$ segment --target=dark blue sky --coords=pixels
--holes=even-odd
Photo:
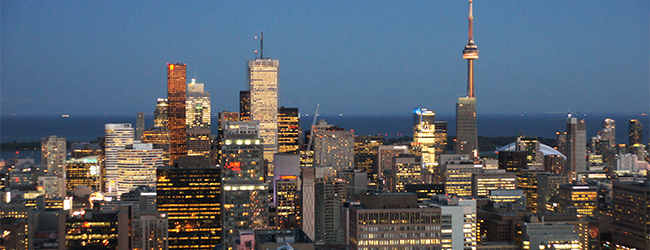
[[[1,9],[1,115],[76,114],[131,114],[138,111],[153,112],[157,97],[166,97],[166,63],[185,62],[188,66],[188,79],[196,76],[212,94],[213,112],[238,110],[238,92],[247,88],[246,61],[254,58],[259,41],[253,38],[262,30],[265,34],[265,56],[280,60],[280,105],[300,108],[302,113],[312,113],[319,102],[323,114],[355,114],[408,113],[415,107],[427,107],[446,114],[454,113],[456,99],[466,93],[466,64],[461,52],[467,41],[467,21],[468,3],[463,1],[2,1]],[[481,57],[475,63],[478,113],[599,112],[647,112],[650,108],[649,57],[649,1],[490,1],[478,0],[474,2],[475,38]]]

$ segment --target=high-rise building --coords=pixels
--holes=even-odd
[[[327,244],[343,244],[343,231],[341,225],[341,215],[340,210],[346,200],[347,194],[347,184],[344,180],[338,179],[322,179],[314,182],[315,198],[315,207],[314,211],[315,219],[315,234],[314,239],[317,241],[323,241]]]
[[[169,104],[168,99],[164,98],[158,98],[157,101],[156,107],[154,113],[154,125],[155,127],[159,127],[164,129],[167,130]]]
[[[211,114],[210,97],[210,93],[204,90],[204,83],[196,83],[196,79],[192,78],[190,83],[187,83],[186,115],[186,121],[187,129],[198,128],[210,129],[211,123]]]
[[[131,249],[135,250],[154,249],[169,249],[169,222],[167,217],[157,211],[138,211],[133,213],[131,233]]]
[[[536,175],[537,181],[537,194],[538,212],[542,212],[559,210],[557,208],[559,200],[559,193],[560,185],[565,184],[569,184],[570,177],[564,174],[552,173],[540,173]],[[555,202],[555,206],[553,205]]]
[[[314,150],[314,166],[319,167],[327,167],[337,171],[345,169],[352,169],[354,166],[354,131],[347,131],[327,124],[323,121],[321,121],[314,131],[314,138],[313,142]]]
[[[435,127],[434,144],[436,158],[436,162],[440,163],[440,155],[449,153],[447,151],[448,144],[447,135],[447,130],[448,126],[447,121],[435,121],[434,123]]]
[[[597,202],[597,186],[578,185],[568,184],[561,184],[559,190],[558,194],[559,200],[559,207],[560,212],[567,212],[571,207],[575,207],[579,214],[591,216],[596,208]]]
[[[104,190],[107,195],[117,195],[117,183],[120,176],[118,165],[118,159],[117,155],[119,150],[124,149],[128,145],[133,144],[134,140],[134,130],[130,124],[106,124],[105,127],[105,172],[104,178],[105,182]]]
[[[163,149],[154,149],[152,144],[144,143],[135,143],[130,145],[126,145],[124,149],[118,150],[116,155],[117,159],[117,167],[119,175],[117,181],[117,194],[120,195],[131,191],[140,186],[156,187],[156,169],[163,166]]]
[[[441,168],[444,175],[444,181],[446,194],[452,197],[457,197],[472,196],[472,175],[475,173],[480,173],[483,169],[482,164],[475,164],[474,160],[466,158],[462,158],[459,160],[454,160],[441,163]]]
[[[241,121],[250,121],[251,107],[251,96],[250,91],[246,90],[247,91],[240,91],[239,97],[240,103],[239,107],[240,113],[240,117]]]
[[[600,130],[598,134],[600,135],[602,140],[605,140],[609,142],[609,147],[613,149],[615,147],[616,143],[616,139],[615,134],[616,136],[616,131],[615,120],[611,119],[612,118],[608,118],[603,121],[602,125],[602,129]]]
[[[152,144],[154,149],[163,149],[163,166],[169,166],[170,158],[170,146],[169,131],[161,127],[154,127],[149,130],[145,130],[143,133],[142,143],[148,143]]]
[[[224,182],[235,179],[242,180],[254,180],[263,181],[265,178],[262,140],[256,135],[259,130],[259,126],[257,122],[229,122],[224,133],[224,138],[221,143],[221,163],[224,169],[222,174]]]
[[[209,129],[200,127],[195,127],[187,130],[187,156],[200,156],[209,157],[212,143],[212,140]]]
[[[273,199],[276,210],[276,216],[275,221],[278,229],[301,228],[302,217],[301,216],[300,192],[302,187],[300,177],[300,156],[292,154],[281,154],[279,153],[275,155],[274,164],[275,162],[273,187],[274,194]]]
[[[635,119],[631,119],[629,125],[629,145],[630,147],[638,144],[643,144],[643,126],[641,122],[639,120]]]
[[[488,197],[493,190],[507,190],[516,189],[516,173],[506,173],[505,170],[488,170],[484,169],[482,172],[474,173],[472,175],[472,196],[479,197]]]
[[[445,195],[434,196],[432,203],[441,209],[441,249],[445,250],[466,249],[475,249],[477,244],[477,214],[476,199],[455,198],[450,198]]]
[[[101,185],[101,175],[100,164],[98,160],[99,156],[90,156],[88,157],[71,159],[66,162],[66,190],[71,192],[75,190],[77,186],[85,186],[89,187],[94,191],[100,191]]]
[[[178,161],[179,157],[187,155],[186,140],[186,65],[178,63],[176,64],[167,64],[168,101],[169,103],[168,118],[168,130],[170,134],[170,163],[172,166]]]
[[[377,178],[384,179],[384,171],[392,169],[393,159],[394,158],[401,154],[407,154],[409,150],[407,146],[403,145],[379,145],[378,148],[377,166],[376,173],[379,177]]]
[[[383,143],[383,136],[366,136],[356,135],[355,138],[354,148],[355,160],[355,168],[367,173],[371,174],[376,172],[378,151],[378,147]],[[375,174],[374,179],[376,179],[376,174]]]
[[[466,59],[468,63],[467,78],[467,97],[459,97],[456,109],[456,134],[455,154],[469,154],[474,157],[478,157],[477,129],[476,124],[476,101],[474,89],[474,66],[473,61],[479,58],[479,51],[474,43],[473,36],[473,8],[471,0],[469,6],[469,14],[468,18],[469,22],[469,35],[468,42],[463,51],[463,59]]]
[[[407,194],[381,194],[364,197],[364,201],[359,205],[350,205],[349,228],[349,249],[428,249],[440,249],[441,215],[441,208],[436,206],[426,207],[419,207],[415,194],[405,193]]]
[[[65,177],[66,153],[67,147],[66,142],[66,138],[53,135],[47,138],[42,138],[41,143],[41,164],[47,171],[47,175],[52,175],[61,177]]]
[[[650,214],[647,209],[650,208],[650,181],[646,180],[644,183],[632,182],[622,182],[618,181],[613,183],[612,191],[614,204],[612,214],[612,239],[614,244],[628,248],[617,248],[620,249],[650,249]]]
[[[522,241],[520,247],[523,249],[537,250],[544,249],[557,249],[580,250],[580,235],[576,233],[573,225],[566,223],[525,223],[522,226]]]
[[[169,249],[201,249],[210,250],[222,242],[221,237],[222,226],[221,217],[221,169],[204,165],[200,166],[186,166],[179,164],[178,168],[166,167],[159,168],[157,172],[157,193],[156,198],[158,210],[167,216],[169,223],[168,229],[169,241]]]
[[[435,152],[435,113],[433,110],[429,110],[425,108],[416,108],[413,112],[413,148],[416,155],[421,156],[422,167],[432,173],[436,172],[437,164]]]
[[[278,108],[278,152],[281,153],[300,154],[300,137],[301,133],[300,124],[300,115],[297,108],[287,108],[283,107]]]
[[[413,155],[400,155],[392,159],[395,162],[391,165],[393,166],[390,177],[392,186],[391,187],[391,192],[406,192],[405,185],[424,184],[422,180],[421,173],[423,171],[428,171],[422,168],[422,164],[420,161],[420,157]]]
[[[531,170],[523,169],[517,171],[517,188],[522,190],[526,196],[526,210],[530,212],[537,212],[538,206],[538,180],[537,175],[545,172],[538,170]]]
[[[273,155],[278,152],[278,86],[279,60],[274,60],[261,58],[261,59],[252,60],[248,62],[249,73],[250,109],[250,113],[251,121],[258,121],[260,124],[260,136],[263,142],[264,148],[264,160],[268,162],[269,167],[268,174],[272,174],[272,168]]]
[[[237,112],[231,112],[227,111],[223,111],[218,113],[218,126],[219,130],[224,130],[227,122],[233,122],[240,121],[240,114]]]
[[[145,129],[145,121],[144,112],[138,112],[137,115],[137,119],[135,135],[135,140],[140,141],[142,140],[143,132]]]
[[[566,174],[570,174],[572,179],[575,180],[577,177],[577,173],[587,172],[586,155],[586,127],[585,120],[580,120],[576,117],[569,116],[567,119],[567,150],[566,154],[567,158],[567,167],[569,172]]]

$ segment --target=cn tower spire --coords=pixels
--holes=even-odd
[[[468,19],[469,23],[468,42],[463,51],[463,59],[467,59],[468,61],[467,89],[467,97],[473,98],[475,97],[474,92],[474,79],[473,60],[478,58],[479,51],[478,51],[477,47],[474,43],[473,38],[473,5],[472,0],[469,0],[469,14]]]

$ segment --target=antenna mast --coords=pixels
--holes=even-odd
[[[264,59],[263,54],[263,32],[261,32],[261,40],[260,55],[260,59]]]

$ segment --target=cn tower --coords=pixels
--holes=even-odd
[[[478,54],[479,52],[473,40],[473,9],[472,0],[469,0],[469,14],[468,18],[469,22],[469,37],[468,42],[463,51],[463,59],[468,60],[467,83],[467,97],[459,97],[456,109],[456,139],[454,151],[457,154],[468,154],[473,157],[478,157],[477,129],[476,122],[476,101],[474,87],[474,72],[473,63],[474,59],[478,59]]]
[[[469,33],[468,43],[465,47],[463,51],[463,59],[467,59],[468,64],[467,87],[467,97],[475,98],[474,91],[474,75],[473,60],[479,58],[479,51],[474,43],[473,36],[473,9],[472,0],[469,0],[469,14],[468,18],[469,24]]]

